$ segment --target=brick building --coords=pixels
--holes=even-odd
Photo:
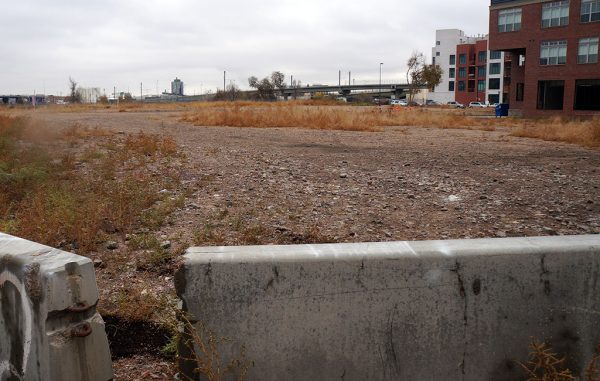
[[[571,0],[553,1],[531,0],[491,0],[489,45],[490,49],[504,51],[512,57],[511,78],[509,101],[511,109],[526,116],[543,116],[556,114],[573,116],[600,115],[600,64],[598,60],[598,49],[600,34],[600,0]]]
[[[432,50],[433,63],[439,65],[442,69],[444,74],[440,83],[429,96],[428,98],[444,104],[450,101],[455,101],[467,105],[471,102],[494,103],[503,103],[508,95],[507,85],[510,81],[510,62],[505,54],[499,51],[489,51],[488,46],[488,40],[487,35],[471,36],[466,36],[463,31],[455,29],[436,30],[436,45]]]

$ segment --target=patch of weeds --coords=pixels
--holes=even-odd
[[[111,232],[128,233],[143,223],[153,229],[159,228],[168,218],[175,208],[183,206],[184,196],[168,199],[159,191],[163,189],[176,189],[181,185],[178,175],[165,167],[165,159],[177,154],[174,140],[168,137],[143,134],[123,139],[113,136],[112,132],[97,128],[89,129],[75,124],[58,135],[42,125],[33,125],[22,119],[0,115],[0,220],[3,229],[21,237],[56,247],[65,242],[80,254],[85,254],[95,249],[104,236],[98,233],[106,222],[112,227]],[[167,256],[160,251],[156,260],[161,262]],[[88,161],[88,165],[82,168],[75,163]],[[154,176],[158,173],[166,173],[160,176]]]
[[[236,231],[241,231],[245,225],[246,224],[244,219],[242,217],[238,216],[237,216],[233,218],[230,223],[231,228]]]
[[[179,365],[181,370],[180,374],[185,380],[192,381],[196,375],[200,375],[202,379],[206,379],[210,381],[217,381],[232,380],[243,381],[249,371],[255,364],[247,358],[245,347],[241,347],[237,355],[226,363],[222,363],[222,345],[229,342],[230,339],[223,337],[219,337],[201,322],[192,323],[188,317],[182,313],[178,313],[178,317],[181,323],[181,327],[179,331],[178,339],[180,351],[177,356]]]
[[[172,307],[172,298],[167,294],[158,294],[154,293],[149,285],[144,283],[130,284],[110,294],[99,306],[98,310],[103,315],[118,316],[129,321],[159,321],[165,317],[161,316]]]
[[[257,245],[263,243],[263,236],[267,233],[267,229],[261,225],[253,225],[243,230],[241,239],[244,244],[251,245]]]
[[[140,270],[152,271],[160,273],[166,272],[164,266],[169,264],[176,257],[181,254],[181,250],[177,251],[169,247],[163,247],[161,242],[152,234],[135,234],[130,237],[129,242],[130,247],[135,250],[143,250],[142,257],[137,260],[137,268]],[[179,245],[180,249],[184,247],[183,245]]]
[[[313,225],[301,233],[297,233],[289,231],[283,231],[281,235],[278,237],[277,242],[280,244],[316,244],[333,243],[336,241],[332,238],[322,233],[320,227],[317,225]]]
[[[173,138],[154,135],[149,135],[142,133],[135,135],[130,135],[126,138],[125,145],[125,149],[147,156],[151,156],[159,154],[166,157],[175,155],[177,152],[177,145]]]
[[[517,362],[525,373],[528,381],[570,381],[579,379],[573,373],[570,369],[565,367],[566,357],[561,357],[553,351],[551,347],[545,343],[538,341],[532,337],[529,347],[530,348],[529,359],[526,363]],[[596,353],[592,358],[584,372],[584,381],[600,381],[600,370],[598,366],[600,362],[600,346]]]
[[[102,151],[95,147],[88,147],[83,153],[80,159],[81,161],[86,162],[91,162],[96,161],[102,159],[106,156],[105,152]]]
[[[134,234],[130,236],[129,240],[129,244],[133,249],[138,250],[152,250],[160,247],[160,243],[158,239],[152,234],[143,233],[141,234]]]
[[[204,224],[202,229],[197,230],[194,234],[194,245],[199,246],[214,245],[218,246],[223,244],[225,242],[225,238],[223,234],[217,228],[217,227],[210,222]]]

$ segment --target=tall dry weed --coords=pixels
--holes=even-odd
[[[600,147],[600,118],[597,117],[589,120],[569,120],[558,117],[539,120],[524,121],[519,125],[513,128],[511,132],[511,136],[533,138],[551,141],[557,141],[577,144],[589,147]]]
[[[390,108],[382,109],[370,107],[309,106],[293,103],[280,103],[275,105],[265,104],[222,104],[197,109],[184,116],[182,120],[196,125],[207,126],[252,127],[264,128],[277,127],[293,127],[328,130],[367,131],[380,131],[382,127],[391,126],[414,126],[448,128],[473,128],[483,123],[456,113],[435,113],[419,109],[394,109]]]
[[[65,247],[83,254],[95,249],[107,233],[119,232],[123,234],[132,231],[135,227],[147,224],[154,229],[164,221],[169,210],[177,207],[176,203],[171,204],[165,194],[158,192],[163,189],[175,189],[179,182],[178,175],[165,170],[162,176],[156,176],[147,167],[152,166],[155,172],[160,169],[165,158],[171,158],[178,151],[175,142],[168,137],[140,134],[120,138],[99,129],[84,129],[79,126],[68,129],[62,134],[55,134],[55,141],[37,142],[26,137],[39,135],[43,127],[29,124],[20,118],[2,118],[0,124],[0,230],[42,243],[58,247]],[[82,148],[94,146],[94,154]]]

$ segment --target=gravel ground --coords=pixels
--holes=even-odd
[[[325,242],[354,242],[583,234],[600,234],[600,151],[567,144],[511,137],[508,129],[499,128],[495,131],[461,130],[397,127],[374,133],[368,132],[321,131],[287,128],[266,129],[193,126],[179,121],[180,114],[173,112],[106,112],[72,113],[38,112],[32,117],[55,127],[67,127],[75,123],[126,132],[164,133],[173,136],[187,156],[180,164],[183,181],[190,193],[184,208],[175,211],[174,222],[159,232],[175,242],[187,242],[200,245],[220,245]],[[114,363],[119,380],[161,377],[167,367],[162,359],[133,357]],[[145,376],[126,376],[127,370],[143,362],[156,365],[156,370],[144,370]],[[111,285],[99,269],[99,286],[110,293]],[[168,288],[171,277],[155,279],[160,289]]]

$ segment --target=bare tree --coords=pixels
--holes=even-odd
[[[261,80],[254,76],[249,77],[248,82],[250,87],[257,89],[257,98],[263,100],[276,100],[275,91],[278,90],[283,94],[283,90],[285,89],[285,77],[283,73],[277,72],[273,72],[270,78],[266,77]]]
[[[283,90],[284,90],[286,86],[285,81],[285,75],[278,71],[276,71],[271,74],[271,82],[274,88],[278,89],[281,95],[283,96]]]
[[[414,97],[417,92],[419,87],[425,86],[431,90],[440,84],[443,75],[443,71],[439,65],[433,64],[430,65],[426,64],[426,59],[422,52],[414,51],[407,63],[408,68],[407,73],[407,81],[409,85],[409,102],[412,102]]]
[[[420,85],[422,69],[425,64],[425,57],[422,52],[414,51],[407,62],[407,82],[409,86],[409,103],[412,102],[417,91],[417,89]]]
[[[78,89],[77,85],[78,85],[76,81],[71,77],[69,77],[70,102],[73,103],[81,103],[81,94]]]
[[[249,86],[253,88],[258,88],[258,78],[256,76],[252,76],[248,78]]]

